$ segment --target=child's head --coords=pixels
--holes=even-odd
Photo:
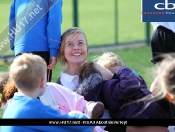
[[[81,29],[77,27],[74,27],[67,30],[62,34],[61,39],[61,46],[58,57],[59,60],[62,64],[64,66],[68,63],[84,63],[86,59],[88,52],[87,39],[85,34]]]
[[[104,80],[108,80],[112,78],[113,74],[114,73],[110,73],[112,72],[107,69],[104,69],[103,67],[96,63],[89,61],[91,62],[86,62],[82,67],[79,77],[79,81],[81,82],[84,78],[86,78],[90,75],[94,73],[97,73],[101,75],[104,79]]]
[[[107,53],[102,53],[104,54],[100,56],[96,59],[94,60],[97,60],[97,64],[101,65],[103,67],[108,69],[113,73],[114,73],[121,67],[125,65],[121,58],[117,55],[111,52],[105,52]]]
[[[173,57],[169,57],[167,58],[161,63],[159,68],[158,69],[158,75],[160,79],[160,84],[163,89],[163,91],[167,92],[167,95],[168,93],[171,97],[175,98],[175,58]]]
[[[19,91],[23,91],[31,92],[37,89],[38,88],[40,88],[40,93],[37,94],[43,94],[44,90],[45,92],[46,78],[46,64],[44,60],[39,56],[37,55],[29,54],[25,53],[15,58],[13,62],[10,67],[10,77],[13,79],[15,86],[18,90]]]
[[[5,105],[6,101],[6,100],[3,93],[4,86],[7,82],[9,78],[9,73],[7,72],[1,72],[0,75],[0,107]]]
[[[111,79],[113,75],[109,70],[105,69],[99,65],[93,62],[89,62],[85,63],[82,67],[82,69],[79,77],[80,85],[77,90],[77,94],[78,93],[81,95],[85,96],[88,92],[94,88],[100,83],[105,80]]]
[[[161,98],[165,96],[169,99],[171,98],[171,101],[175,103],[175,57],[174,57],[170,55],[166,55],[168,56],[164,56],[164,60],[159,64],[157,72],[157,76],[152,85],[151,86],[152,91],[153,89],[153,93],[155,96],[156,97],[160,98],[161,95]]]

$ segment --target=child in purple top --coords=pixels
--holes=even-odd
[[[151,93],[147,88],[146,84],[142,77],[134,74],[132,70],[125,66],[120,66],[120,67],[116,73],[112,74],[110,71],[103,68],[99,65],[95,63],[91,62],[87,62],[82,68],[82,72],[80,74],[80,85],[77,91],[79,94],[84,96],[87,101],[101,101],[109,112],[110,116],[114,119],[119,118],[138,118],[142,119],[161,118],[169,118],[165,111],[154,102],[152,103],[146,108],[145,107],[149,101],[141,101],[135,102],[138,100],[142,98],[147,95],[151,95],[149,96],[152,97]]]

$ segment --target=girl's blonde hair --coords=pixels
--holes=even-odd
[[[165,97],[167,94],[171,96],[171,97],[175,97],[175,56],[174,54],[170,55],[171,54],[167,55],[169,54],[165,55],[164,54],[164,58],[165,58],[159,65],[157,72],[157,82],[156,80],[157,85],[155,85],[156,88],[154,89],[157,89],[154,93],[155,96],[161,98]]]
[[[157,74],[151,86],[152,92],[152,93],[147,95],[142,98],[138,99],[128,103],[125,104],[121,107],[124,107],[131,104],[141,102],[139,101],[143,101],[147,102],[143,108],[135,115],[133,116],[136,116],[143,112],[150,104],[161,99],[165,98],[165,97],[171,102],[173,102],[175,98],[175,54],[165,54],[161,56],[162,60],[160,63],[156,63],[158,64],[158,67],[156,73]],[[172,98],[173,96],[173,100]]]
[[[171,102],[174,101],[175,97],[175,54],[165,54],[161,56],[163,60],[158,64],[157,73],[157,75],[151,86],[152,92],[152,97],[149,96],[151,95],[148,95],[134,102],[137,102],[145,100],[149,100],[149,102],[148,104],[150,104],[155,101],[157,101],[165,97]],[[147,105],[145,108],[149,106],[150,105]]]
[[[94,61],[98,62],[96,63],[98,64],[105,68],[112,67],[117,65],[118,66],[125,66],[125,65],[122,59],[117,55],[111,52],[104,52],[106,53],[102,53],[104,54],[100,56],[96,59]]]
[[[63,33],[61,37],[61,42],[59,54],[57,58],[62,65],[62,66],[66,66],[67,62],[67,61],[64,55],[64,52],[66,39],[69,35],[74,34],[74,35],[79,34],[83,34],[86,40],[86,44],[88,45],[86,35],[85,34],[80,28],[76,27],[71,27],[73,28],[70,28]],[[87,49],[88,51],[88,48]]]

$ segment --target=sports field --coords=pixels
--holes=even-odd
[[[89,45],[91,46],[94,45],[98,45],[113,44],[117,41],[120,43],[127,42],[145,40],[145,23],[141,23],[141,17],[140,12],[141,8],[140,5],[141,5],[140,1],[137,1],[128,3],[128,1],[110,0],[111,1],[101,0],[79,0],[78,3],[78,9],[79,27],[83,29],[87,36]],[[62,9],[63,11],[62,32],[69,28],[73,26],[73,6],[72,4],[73,0],[63,0],[63,5]],[[12,0],[0,0],[0,32],[4,30],[8,25],[8,21],[10,9],[11,4]],[[2,53],[0,53],[0,55],[6,51],[8,51],[7,53],[5,54],[11,54],[13,53],[9,50],[9,45],[6,45]],[[115,7],[116,4],[116,9]]]
[[[141,23],[140,9],[141,1],[136,1],[116,0],[119,7],[115,9],[115,0],[108,0],[110,1],[102,0],[79,0],[79,27],[83,29],[87,36],[89,46],[95,45],[114,44],[117,38],[119,43],[144,40],[145,38],[145,23]],[[153,65],[150,61],[151,55],[151,50],[149,46],[143,47],[132,49],[118,50],[112,51],[120,56],[124,61],[126,65],[133,69],[139,74],[144,77],[149,87],[153,79],[152,75],[153,75],[152,69]],[[62,32],[69,28],[73,26],[72,0],[63,0],[63,11]],[[13,0],[0,0],[0,32],[4,30],[8,25],[8,21],[10,5]],[[61,67],[59,63],[53,71],[53,75],[52,80],[54,83],[60,75]],[[102,51],[88,54],[88,60],[92,60],[94,56],[102,55]],[[9,51],[4,55],[14,54],[9,50],[9,46],[5,46],[4,51],[0,51],[0,55],[1,57],[5,51]],[[0,65],[0,71],[7,71],[9,65]],[[119,11],[115,14],[115,10]],[[116,27],[115,23],[119,23]]]
[[[154,74],[155,72],[153,64],[150,62],[151,54],[151,50],[149,46],[147,47],[138,48],[132,49],[128,49],[116,51],[112,51],[115,53],[121,56],[121,57],[127,66],[134,70],[140,75],[144,78],[148,85],[148,89],[149,88],[154,77]],[[53,71],[52,82],[56,82],[56,81],[60,75],[61,67],[59,63]],[[102,52],[95,52],[97,53],[92,53],[88,55],[88,59],[86,60],[92,60],[94,57],[102,54]],[[6,71],[8,70],[8,66],[4,66],[0,65],[0,71]],[[0,109],[0,118],[1,116],[2,111]]]
[[[87,35],[88,41],[88,45],[93,46],[91,45],[106,44],[111,44],[115,42],[115,36],[114,32],[115,24],[114,25],[115,19],[115,9],[118,12],[116,22],[118,22],[118,37],[119,42],[128,42],[133,41],[144,40],[145,32],[145,24],[140,21],[141,18],[140,13],[141,5],[140,1],[134,2],[130,2],[128,5],[128,1],[119,1],[115,4],[115,0],[111,0],[107,2],[104,0],[79,0],[79,26],[84,30]],[[151,65],[150,60],[151,53],[150,52],[150,47],[134,49],[129,50],[129,49],[121,51],[113,51],[116,53],[121,54],[124,59],[126,64],[128,64],[134,69],[138,69],[141,67],[145,69]],[[62,31],[63,31],[73,26],[72,5],[72,0],[63,0],[63,14]],[[0,31],[3,31],[4,28],[8,26],[9,11],[12,0],[0,0]],[[56,80],[59,75],[60,69],[57,67],[54,72],[53,81],[57,81]],[[8,54],[7,52],[6,55],[14,53],[6,46],[4,50],[8,50]],[[90,54],[88,59],[92,56],[96,55],[101,54],[101,52],[97,53]],[[117,9],[114,8],[114,4],[118,5]],[[0,51],[0,55],[5,52]],[[144,76],[146,73],[141,72]],[[4,68],[0,68],[0,70],[4,70]]]
[[[123,60],[126,65],[132,69],[133,69],[139,74],[144,77],[144,78],[148,84],[149,87],[153,79],[152,75],[154,75],[152,71],[150,71],[153,66],[154,65],[150,62],[151,56],[151,51],[150,46],[147,46],[145,47],[136,48],[132,49],[117,50],[111,51],[119,55]],[[59,62],[53,71],[52,79],[53,83],[54,81],[55,83],[60,75],[60,71],[62,70],[62,68]],[[101,55],[103,53],[101,50],[100,52],[90,53],[88,56],[87,61],[92,60],[97,56]],[[0,71],[8,71],[9,67],[9,65],[0,65]]]

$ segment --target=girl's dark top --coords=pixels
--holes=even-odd
[[[149,105],[142,113],[136,116],[137,113],[141,111],[148,102],[147,100],[127,105],[125,107],[121,108],[121,106],[127,103],[141,98],[151,93],[147,88],[147,86],[145,82],[141,76],[137,76],[127,67],[125,66],[121,68],[116,72],[111,80],[107,80],[102,82],[88,92],[88,94],[84,96],[87,101],[100,101],[104,103],[106,109],[108,109],[110,114],[111,118],[115,119],[116,118],[138,118],[142,119],[161,118],[170,118],[168,114],[156,103],[154,102]]]

